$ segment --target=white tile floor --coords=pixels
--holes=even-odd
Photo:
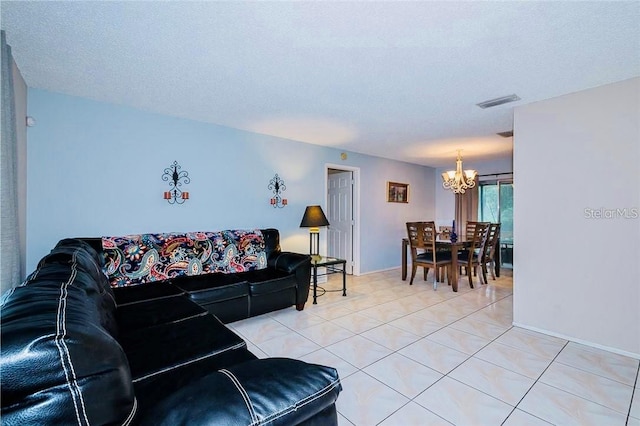
[[[348,277],[346,298],[339,292],[327,292],[313,306],[311,298],[301,313],[292,308],[229,324],[235,331],[246,339],[250,350],[259,357],[284,356],[336,367],[344,387],[337,401],[340,426],[395,425],[399,426],[416,425],[617,425],[640,426],[640,389],[637,381],[640,361],[512,326],[512,278],[505,276],[470,290],[466,278],[461,280],[459,293],[453,293],[448,285],[441,285],[435,293],[430,285],[417,279],[412,286],[400,279],[400,270],[395,270],[358,277]],[[341,276],[332,275],[324,287],[331,289],[341,288]]]

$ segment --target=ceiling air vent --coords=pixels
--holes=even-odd
[[[513,131],[506,131],[502,132],[499,132],[496,134],[504,138],[512,137],[513,135]]]
[[[514,94],[506,96],[485,101],[477,104],[480,108],[484,109],[497,106],[503,104],[520,100],[518,96]]]

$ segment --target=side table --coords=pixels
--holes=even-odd
[[[341,272],[343,280],[342,292],[342,296],[346,296],[346,260],[342,259],[320,256],[312,256],[311,264],[313,271],[313,304],[317,304],[317,290],[318,268],[322,267],[326,268],[326,273],[320,275],[323,276]],[[321,295],[328,291],[341,291],[339,290],[328,290],[321,288],[324,292],[319,295]]]

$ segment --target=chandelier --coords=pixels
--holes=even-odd
[[[460,155],[460,151],[459,149],[456,162],[456,171],[453,170],[442,173],[443,183],[443,187],[446,189],[450,189],[455,193],[465,193],[465,190],[475,187],[475,178],[478,173],[474,170],[462,170],[462,160]]]

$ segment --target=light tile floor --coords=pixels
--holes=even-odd
[[[470,289],[465,277],[461,278],[459,292],[455,293],[444,283],[434,292],[432,286],[418,279],[411,286],[400,278],[400,270],[347,278],[347,297],[342,297],[341,292],[326,292],[313,306],[311,296],[304,310],[299,312],[291,308],[228,324],[246,340],[250,350],[259,357],[283,356],[336,367],[344,387],[337,401],[339,424],[343,426],[396,425],[563,425],[617,425],[640,426],[640,390],[638,380],[639,364],[638,360],[512,326],[512,279],[508,271],[495,281]],[[324,287],[331,290],[341,288],[341,276],[332,275]]]

